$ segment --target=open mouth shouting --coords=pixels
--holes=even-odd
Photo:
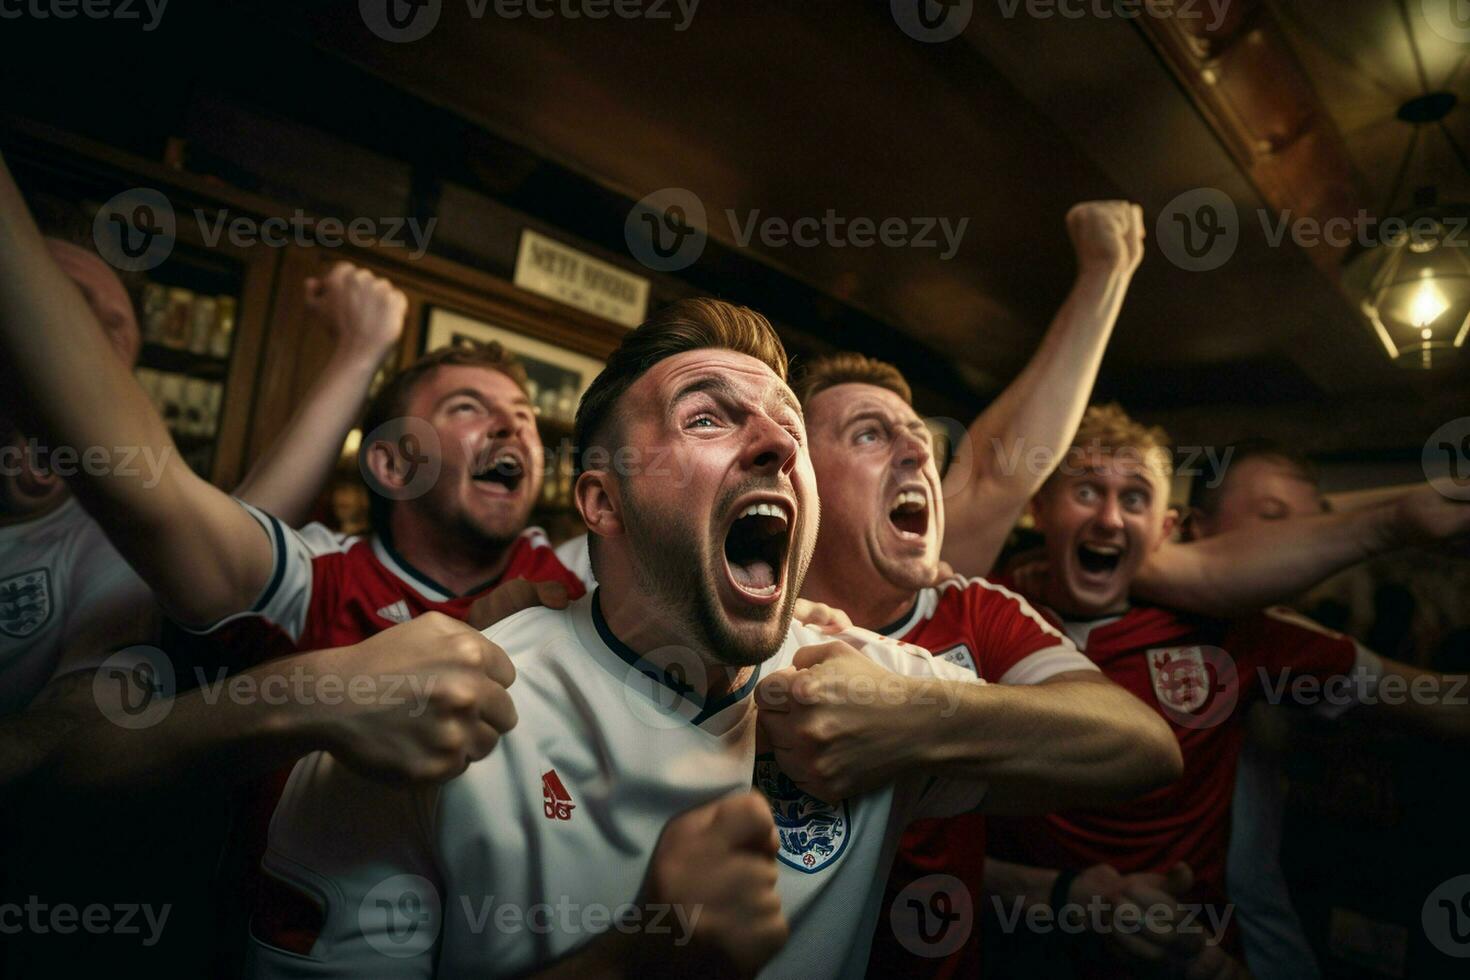
[[[1120,544],[1089,542],[1083,542],[1078,545],[1076,553],[1079,567],[1091,579],[1105,580],[1117,571],[1126,549]]]
[[[923,542],[929,526],[930,512],[927,496],[921,491],[913,489],[903,489],[896,494],[890,504],[888,515],[888,520],[903,541]]]
[[[752,604],[765,605],[777,602],[784,588],[794,511],[791,501],[779,497],[765,496],[759,498],[746,498],[736,504],[735,516],[726,533],[723,550],[727,577],[739,597]]]
[[[502,448],[488,455],[488,460],[480,460],[481,464],[472,474],[472,479],[477,485],[493,495],[514,496],[527,476],[525,463],[518,452],[507,448]]]

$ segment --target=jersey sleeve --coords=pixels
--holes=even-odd
[[[314,560],[322,555],[343,552],[348,542],[321,524],[313,524],[299,530],[291,528],[273,516],[237,498],[236,502],[260,524],[270,540],[272,552],[271,572],[260,594],[248,609],[233,614],[203,628],[189,628],[189,633],[208,634],[245,617],[260,617],[279,629],[294,643],[298,643],[305,630],[314,592],[334,587],[335,583],[328,580],[330,570]]]
[[[1041,683],[1058,674],[1079,670],[1097,671],[1096,665],[1077,650],[1071,640],[1044,619],[1025,598],[1006,587],[981,579],[972,579],[964,589],[962,599],[970,633],[976,645],[977,668],[986,680],[1009,685],[1029,685]]]
[[[932,689],[920,688],[919,697],[932,697],[939,711],[953,698],[951,684],[981,685],[987,682],[969,670],[934,656],[922,648],[858,628],[851,628],[835,635],[884,668],[904,676],[934,679]],[[978,809],[989,787],[984,781],[935,775],[927,772],[916,772],[902,778],[896,788],[895,799],[905,821],[922,818],[951,816]],[[821,634],[821,640],[833,639],[833,635]]]
[[[1326,687],[1332,681],[1333,696],[1314,704],[1314,713],[1330,718],[1339,716],[1355,704],[1373,697],[1383,673],[1382,659],[1352,638],[1332,630],[1289,608],[1273,607],[1233,625],[1226,641],[1227,652],[1239,658],[1237,651],[1250,651],[1250,666],[1260,671],[1263,687],[1284,690],[1292,677],[1313,676]]]
[[[296,980],[300,978],[428,978],[434,975],[434,960],[447,902],[434,858],[431,829],[439,788],[368,780],[347,769],[326,752],[316,752],[297,763],[271,823],[268,848],[261,864],[266,886],[250,928],[247,976],[260,980]]]

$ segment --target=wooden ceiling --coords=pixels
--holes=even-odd
[[[1151,242],[1105,363],[1099,391],[1177,427],[1180,438],[1223,441],[1250,429],[1309,440],[1325,453],[1409,452],[1453,412],[1470,376],[1466,364],[1438,375],[1413,375],[1391,366],[1332,283],[1298,248],[1269,246],[1255,213],[1265,201],[1140,24],[1120,17],[1028,18],[1025,5],[973,0],[970,24],[957,40],[922,44],[897,29],[887,2],[701,0],[686,31],[669,21],[472,18],[466,0],[444,0],[438,25],[421,41],[388,44],[366,28],[356,3],[231,3],[232,16],[251,21],[266,50],[198,52],[204,28],[139,41],[194,68],[225,58],[244,79],[281,72],[277,58],[306,44],[323,62],[354,66],[631,202],[664,187],[686,188],[703,201],[713,239],[768,269],[805,284],[871,326],[896,330],[984,402],[1024,363],[1069,286],[1074,267],[1062,220],[1071,203],[1093,197],[1128,197],[1143,204],[1151,222],[1175,196],[1196,187],[1217,187],[1237,202],[1243,231],[1236,256],[1212,273],[1180,270]],[[1377,211],[1412,133],[1392,112],[1420,89],[1396,4],[1387,0],[1280,0],[1269,8],[1347,151],[1364,207]],[[842,217],[969,219],[960,249],[947,260],[936,249],[739,246],[726,216],[822,217],[829,209]],[[1432,34],[1416,1],[1408,6],[1430,76],[1466,96],[1465,47]],[[1423,137],[1411,184],[1436,183],[1444,196],[1470,199],[1465,173],[1446,141]],[[491,157],[483,175],[513,197],[527,170]],[[303,116],[319,119],[336,111],[320,91],[299,91]],[[1446,123],[1469,146],[1464,108]],[[343,105],[340,112],[370,118],[372,106]]]

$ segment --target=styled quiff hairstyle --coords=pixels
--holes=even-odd
[[[897,368],[890,364],[855,352],[844,352],[821,357],[804,365],[796,382],[795,391],[804,409],[816,394],[831,387],[847,383],[869,384],[899,394],[906,404],[912,405],[912,393],[909,385]]]
[[[767,365],[783,381],[787,379],[788,357],[776,332],[764,316],[748,308],[710,298],[682,299],[666,306],[625,336],[581,399],[575,419],[575,443],[582,457],[593,447],[610,448],[621,442],[621,428],[617,405],[623,394],[647,371],[661,361],[675,355],[701,349],[726,349],[751,356]]]
[[[1113,457],[1133,461],[1159,478],[1167,491],[1173,474],[1171,444],[1167,431],[1157,426],[1146,426],[1133,420],[1117,403],[1090,406],[1086,410],[1067,454],[1068,460],[1074,462],[1091,452],[1100,452]]]
[[[362,425],[363,436],[360,452],[365,454],[370,448],[369,435],[391,420],[405,416],[416,388],[441,367],[457,366],[480,367],[496,371],[510,378],[524,394],[527,389],[527,375],[524,367],[511,352],[497,341],[483,343],[464,341],[423,354],[418,360],[392,376],[372,398],[366,410]],[[390,500],[370,491],[370,513],[373,528],[386,532]]]

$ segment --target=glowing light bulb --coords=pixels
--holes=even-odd
[[[1433,284],[1427,281],[1421,284],[1410,303],[1409,318],[1415,328],[1426,328],[1448,309],[1449,305]]]

